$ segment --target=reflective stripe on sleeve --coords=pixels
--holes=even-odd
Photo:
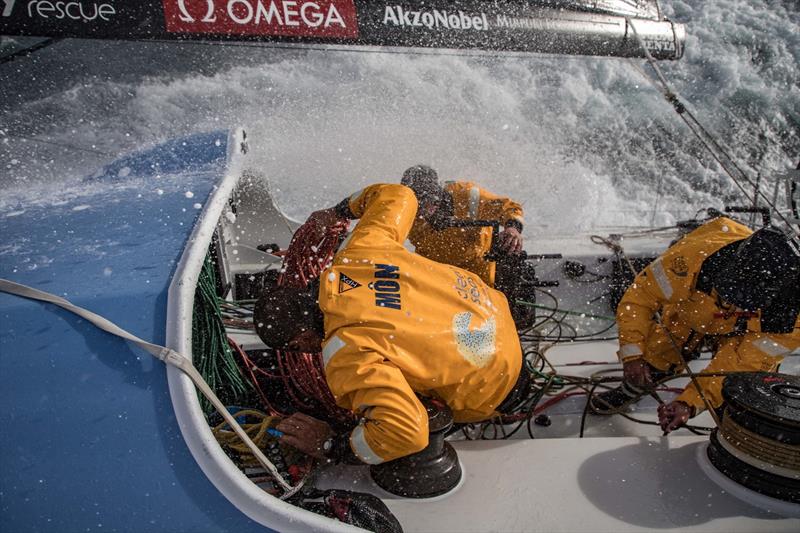
[[[352,431],[350,440],[354,453],[364,462],[371,465],[376,464],[380,464],[385,461],[373,451],[366,441],[364,433],[364,425],[359,425]]]
[[[763,337],[753,341],[753,345],[761,351],[771,356],[782,356],[788,354],[791,350],[767,337]]]
[[[480,202],[480,189],[477,187],[471,187],[469,194],[469,218],[474,219],[478,218],[478,213]]]
[[[634,344],[626,344],[621,346],[619,352],[622,357],[627,357],[639,355],[644,355],[641,349],[638,345]]]
[[[323,348],[322,352],[323,360],[323,368],[327,367],[327,365],[330,360],[339,350],[345,346],[345,344],[339,337],[334,335],[329,340]]]
[[[353,236],[354,232],[349,232],[346,237],[342,242],[339,247],[338,250],[344,250],[349,244],[349,243]]]
[[[664,268],[663,263],[661,258],[659,258],[655,261],[654,261],[651,267],[654,277],[666,299],[671,299],[673,292],[673,288]]]

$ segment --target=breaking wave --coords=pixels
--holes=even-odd
[[[439,54],[386,50],[304,49],[247,45],[136,43],[65,40],[24,58],[0,65],[0,188],[0,213],[14,213],[28,205],[62,201],[64,195],[88,195],[112,184],[84,179],[118,156],[180,136],[243,125],[249,130],[256,165],[268,178],[277,201],[290,216],[301,218],[372,181],[397,181],[405,167],[421,162],[433,165],[444,179],[469,179],[524,202],[529,226],[553,232],[571,232],[600,226],[661,224],[737,198],[735,188],[641,72],[648,69],[642,60],[509,55],[497,56],[445,51]],[[797,164],[800,148],[800,17],[796,3],[771,0],[662,1],[670,18],[687,24],[686,56],[678,62],[660,64],[668,78],[698,116],[752,176],[759,173],[768,188],[771,176]]]

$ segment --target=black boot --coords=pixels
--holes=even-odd
[[[594,394],[590,400],[590,409],[596,414],[613,414],[633,403],[635,403],[643,396],[653,393],[654,389],[654,385],[640,387],[623,380],[617,388]],[[656,384],[665,378],[674,374],[672,370],[663,371],[650,366],[650,377],[653,383]]]
[[[638,387],[627,382],[623,381],[618,387],[600,393],[594,394],[588,402],[593,413],[602,415],[613,414],[638,401],[642,396],[647,394],[648,390]]]

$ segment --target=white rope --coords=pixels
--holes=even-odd
[[[38,290],[31,287],[0,278],[0,291],[26,298],[54,304],[67,310],[85,319],[100,329],[129,341],[138,346],[162,361],[178,368],[186,374],[248,447],[259,462],[274,478],[285,492],[280,499],[286,499],[297,493],[303,486],[305,479],[301,480],[294,488],[281,476],[275,467],[245,432],[204,380],[189,358],[180,354],[169,348],[148,342],[130,333],[103,317],[73,304],[67,300],[53,294]]]

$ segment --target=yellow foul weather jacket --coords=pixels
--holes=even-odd
[[[747,313],[721,300],[712,288],[710,295],[696,288],[699,273],[705,259],[730,243],[747,238],[753,233],[750,229],[728,218],[721,217],[710,221],[682,238],[639,274],[624,295],[617,309],[620,349],[618,354],[623,362],[642,358],[660,371],[683,366],[678,350],[685,347],[690,350],[709,340],[715,342],[715,355],[704,372],[753,371],[774,371],[785,356],[800,346],[800,318],[793,333],[771,334],[761,332],[760,313]],[[723,376],[698,378],[703,395],[715,409],[723,403],[721,392]],[[698,413],[706,408],[701,395],[691,383],[677,399],[695,408]],[[658,311],[669,334],[665,332],[654,317]]]
[[[409,237],[410,242],[415,246],[416,252],[432,260],[457,266],[475,273],[490,286],[494,286],[495,276],[495,263],[484,260],[491,247],[492,231],[489,227],[450,228],[439,231],[434,230],[425,220],[417,219],[412,227]],[[470,182],[447,182],[443,188],[452,200],[453,216],[458,219],[486,220],[497,221],[504,225],[512,221],[522,226],[524,222],[522,206],[512,200],[495,195]]]
[[[489,419],[512,389],[521,371],[522,356],[518,337],[504,295],[486,285],[476,275],[459,268],[435,262],[405,249],[403,245],[415,219],[418,204],[412,190],[402,185],[372,185],[350,201],[351,210],[361,220],[335,256],[333,263],[320,277],[319,303],[324,315],[325,337],[322,350],[327,382],[338,404],[364,416],[364,421],[350,434],[350,447],[361,460],[372,465],[421,451],[428,444],[428,416],[416,393],[440,398],[452,409],[457,423]]]

